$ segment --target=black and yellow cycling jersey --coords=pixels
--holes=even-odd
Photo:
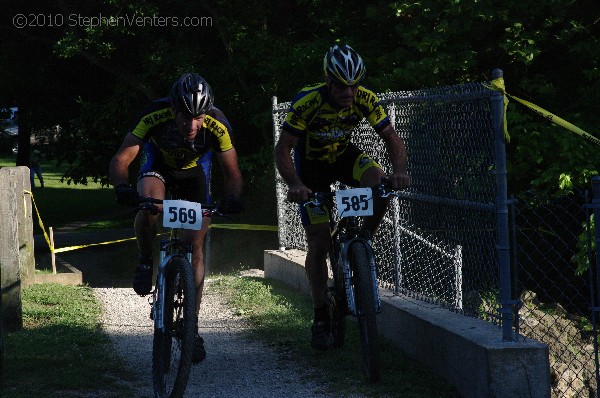
[[[175,115],[171,112],[170,98],[162,98],[152,102],[139,116],[130,133],[146,142],[154,149],[155,161],[171,169],[187,169],[195,167],[201,157],[209,151],[224,152],[233,148],[233,140],[229,123],[223,113],[219,109],[214,108],[206,114],[202,126],[193,142],[188,142],[178,130],[175,124]],[[146,163],[143,158],[142,165]]]
[[[310,160],[320,160],[332,163],[346,150],[353,130],[364,117],[376,131],[380,132],[390,124],[390,120],[373,92],[363,86],[359,86],[352,106],[337,110],[328,102],[328,87],[323,83],[318,85],[306,87],[294,98],[282,127],[282,129],[303,140],[299,148],[304,151],[303,155]]]

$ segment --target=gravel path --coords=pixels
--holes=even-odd
[[[234,315],[221,296],[211,291],[210,281],[207,281],[200,317],[200,334],[204,337],[207,354],[206,360],[192,368],[186,392],[186,397],[297,397],[325,397],[332,396],[325,393],[326,386],[315,383],[308,372],[295,363],[283,357],[261,342],[248,338],[248,326],[243,319]],[[152,325],[149,318],[150,308],[148,299],[137,296],[131,288],[94,288],[94,292],[103,305],[103,328],[110,337],[117,352],[125,361],[136,375],[138,380],[133,386],[137,393],[137,398],[153,397],[151,371]]]

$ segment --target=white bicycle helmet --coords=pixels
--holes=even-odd
[[[325,55],[324,60],[324,71],[326,76],[333,78],[346,85],[355,85],[365,76],[366,68],[360,55],[348,45],[333,45]]]

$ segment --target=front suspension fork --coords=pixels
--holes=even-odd
[[[175,256],[183,256],[179,253],[167,253],[170,252],[174,242],[168,241],[161,241],[159,257],[159,264],[156,283],[156,287],[153,293],[152,316],[155,329],[161,330],[162,332],[166,332],[165,327],[164,313],[165,301],[166,279],[167,266]],[[184,245],[185,249],[185,256],[189,263],[192,264],[192,254],[191,245]]]

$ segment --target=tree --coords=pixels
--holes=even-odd
[[[322,81],[322,56],[333,42],[347,42],[360,52],[368,66],[366,84],[376,91],[397,91],[489,80],[492,68],[503,68],[508,92],[536,103],[592,133],[600,120],[597,113],[599,72],[598,19],[600,3],[593,1],[553,0],[541,3],[530,0],[508,0],[499,4],[490,0],[423,1],[415,2],[291,0],[274,3],[265,1],[213,0],[193,3],[109,0],[73,5],[60,1],[53,5],[36,0],[26,5],[8,4],[6,10],[9,16],[19,12],[63,14],[65,24],[42,30],[5,28],[9,45],[0,50],[0,66],[9,78],[0,82],[0,92],[33,111],[32,129],[49,124],[63,126],[63,141],[60,146],[60,158],[72,165],[66,176],[76,182],[85,182],[89,177],[107,183],[107,170],[98,164],[107,164],[128,129],[130,121],[150,98],[166,95],[171,82],[184,71],[199,71],[214,87],[217,105],[230,117],[240,154],[271,167],[268,149],[272,144],[270,116],[271,96],[287,101],[305,84]],[[515,191],[533,186],[546,192],[569,188],[569,183],[584,185],[600,168],[597,150],[579,138],[551,124],[512,102],[509,108],[510,142],[508,146],[510,185]],[[31,96],[18,93],[43,92],[43,106]],[[70,15],[78,16],[77,24],[65,23]]]

